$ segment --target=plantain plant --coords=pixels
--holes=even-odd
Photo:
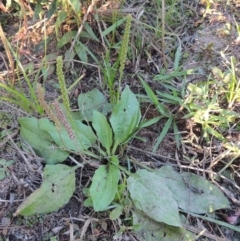
[[[28,142],[39,156],[43,157],[47,165],[44,172],[51,173],[52,169],[51,165],[55,164],[60,169],[58,173],[58,178],[62,175],[66,175],[65,170],[67,170],[68,176],[72,176],[76,168],[64,168],[64,164],[56,164],[63,162],[72,153],[84,155],[102,160],[103,158],[108,160],[107,165],[101,165],[95,172],[90,189],[90,195],[92,199],[94,208],[97,211],[104,210],[113,200],[116,194],[120,173],[118,155],[121,151],[120,150],[136,133],[139,129],[152,124],[158,120],[158,118],[148,121],[141,121],[141,115],[139,102],[128,86],[122,92],[120,101],[114,106],[107,102],[103,94],[96,89],[84,94],[79,95],[78,102],[80,110],[76,118],[71,111],[64,78],[62,70],[62,59],[60,56],[57,60],[57,72],[62,94],[63,107],[56,101],[53,102],[53,107],[49,106],[44,99],[44,91],[39,84],[37,88],[38,92],[38,99],[50,119],[46,118],[37,119],[33,117],[25,117],[19,119],[21,127],[20,133],[22,138]],[[30,206],[24,203],[16,213],[32,215],[37,210],[32,208],[30,212],[25,210]],[[68,198],[70,198],[75,188],[71,188]],[[98,184],[101,178],[105,177],[101,182],[101,189]],[[36,200],[33,193],[29,200]],[[76,162],[78,168],[84,164]],[[110,118],[105,117],[111,111]],[[65,193],[63,202],[67,201]],[[65,189],[58,190],[58,194]],[[109,183],[109,179],[115,180]],[[50,179],[51,174],[47,174]],[[100,198],[103,202],[98,202]],[[40,208],[38,212],[43,212]],[[49,179],[45,182],[49,183]]]
[[[171,240],[177,240],[182,237],[186,240],[192,240],[193,234],[185,230],[182,225],[179,210],[194,213],[203,213],[212,212],[217,209],[229,207],[229,203],[219,189],[201,177],[187,172],[178,173],[170,166],[155,170],[148,168],[131,173],[120,163],[132,160],[122,155],[124,146],[133,138],[139,129],[146,127],[158,121],[158,117],[148,121],[142,121],[139,102],[128,86],[123,91],[118,103],[114,105],[107,102],[103,94],[97,88],[78,96],[79,114],[71,112],[62,69],[62,60],[60,56],[57,60],[57,71],[62,92],[63,108],[56,100],[52,107],[45,102],[43,88],[38,84],[38,99],[50,119],[46,118],[39,119],[26,117],[18,119],[21,126],[20,133],[21,137],[30,144],[38,155],[43,158],[46,164],[44,168],[42,185],[29,196],[18,208],[14,215],[21,215],[28,216],[36,214],[56,211],[69,201],[75,190],[75,170],[83,166],[93,158],[100,161],[105,160],[105,164],[101,163],[93,175],[90,187],[82,191],[89,197],[84,201],[84,206],[92,206],[95,211],[101,211],[112,209],[109,216],[113,220],[117,219],[124,211],[127,216],[132,218],[132,224],[137,237],[144,236],[147,241],[152,235],[152,226],[161,226],[161,231],[157,228],[153,235],[159,239],[166,236]],[[68,158],[77,164],[73,167],[65,164],[60,164]],[[70,153],[79,154],[82,158],[82,162],[77,162]],[[185,195],[194,201],[189,203],[189,198],[182,199]],[[205,203],[201,202],[204,197]]]

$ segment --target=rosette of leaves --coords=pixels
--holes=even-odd
[[[59,118],[60,125],[52,122],[46,118],[39,119],[27,117],[19,119],[21,127],[20,131],[21,137],[31,145],[38,155],[44,159],[45,163],[50,164],[56,164],[65,160],[70,153],[81,154],[100,159],[104,158],[108,160],[107,165],[101,165],[96,171],[92,179],[92,183],[89,192],[93,205],[95,211],[105,210],[113,200],[116,194],[120,177],[119,162],[117,154],[119,147],[127,143],[136,133],[139,129],[157,122],[158,118],[147,121],[141,121],[141,117],[140,106],[135,94],[131,92],[130,88],[127,86],[122,93],[120,101],[113,107],[108,103],[102,93],[95,89],[79,96],[78,101],[80,112],[78,116],[68,113],[61,117],[65,111],[61,111],[60,115],[56,114]],[[22,208],[16,213],[27,215],[38,213],[55,211],[54,207],[50,206],[50,208],[42,210],[40,209],[31,209],[31,212],[21,212]],[[44,193],[41,200],[45,205],[37,204],[43,208],[50,199],[44,199],[44,195],[49,192],[49,196],[53,196],[50,186],[44,186]],[[63,172],[64,177],[60,180],[67,180],[68,175],[74,175],[70,170],[67,174]],[[28,198],[28,203],[20,206],[29,211],[28,207],[31,203]],[[68,198],[70,198],[75,188],[71,187]],[[66,196],[63,192],[64,200],[62,203],[66,203]],[[109,119],[105,116],[112,111]],[[92,125],[83,123],[83,120],[88,123],[92,122]],[[58,108],[57,108],[50,113],[53,115]],[[60,201],[61,197],[59,190],[58,198]],[[55,183],[52,178],[50,182]],[[52,116],[50,119],[57,119]],[[83,166],[79,162],[78,166]],[[54,174],[51,172],[49,177]],[[40,191],[36,190],[37,194]]]

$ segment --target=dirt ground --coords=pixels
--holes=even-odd
[[[30,152],[26,149],[19,135],[19,125],[17,118],[26,115],[12,104],[6,104],[0,101],[0,159],[13,160],[13,164],[7,168],[6,177],[0,181],[0,240],[17,241],[31,241],[56,240],[50,237],[57,236],[59,241],[73,240],[71,236],[85,232],[84,241],[111,240],[121,226],[120,221],[113,222],[108,219],[107,213],[96,213],[91,209],[83,206],[84,196],[81,189],[87,185],[95,170],[94,166],[87,165],[76,173],[76,190],[69,203],[58,211],[50,214],[24,218],[20,216],[14,217],[13,214],[21,203],[35,190],[41,186],[43,165],[40,158],[35,155],[34,151]],[[181,30],[180,39],[185,57],[182,62],[183,69],[198,68],[197,74],[187,76],[187,83],[195,83],[206,80],[215,66],[226,71],[225,58],[229,61],[231,56],[235,57],[239,67],[240,59],[240,36],[236,29],[236,21],[240,26],[240,1],[221,1],[215,1],[206,12],[206,2],[190,5],[186,0],[185,3],[194,16],[187,20]],[[215,146],[210,146],[199,137],[194,145],[188,141],[192,135],[199,135],[199,127],[191,125],[191,121],[181,121],[181,130],[183,136],[184,148],[177,149],[172,133],[168,133],[155,154],[151,153],[157,137],[163,126],[161,122],[140,131],[137,135],[146,140],[142,142],[137,139],[132,140],[126,149],[126,154],[150,167],[158,168],[169,163],[173,165],[178,169],[180,165],[189,165],[186,156],[199,160],[206,159],[199,167],[204,168],[210,159],[214,159],[224,151],[218,141]],[[138,67],[132,63],[127,63],[124,84],[128,84],[132,90],[137,92],[143,89],[133,73],[137,71],[143,73],[150,85],[160,89],[160,85],[150,81],[158,71],[158,60],[163,57],[153,49],[152,61],[142,58]],[[82,93],[97,87],[98,73],[97,68],[89,66],[83,66],[75,63],[74,69],[66,71],[68,85],[72,84],[76,76],[79,76],[84,71],[86,75],[70,95],[73,109],[76,105],[76,93]],[[202,226],[208,230],[199,240],[228,240],[235,241],[240,240],[240,234],[228,228],[215,226],[207,222],[197,223],[193,221],[192,225],[198,230]],[[40,45],[36,46],[32,37],[27,45],[22,47],[22,64],[35,63],[35,72],[40,59],[44,56],[44,52]],[[45,86],[48,100],[51,101],[59,95],[59,91],[54,86],[56,82],[56,75],[54,70]],[[2,24],[7,36],[14,35],[18,28],[15,19],[10,19],[11,26]],[[235,189],[232,194],[232,210],[237,211],[240,207],[240,197],[239,190]],[[156,117],[155,109],[147,106],[142,109],[142,114],[149,118]],[[5,65],[1,56],[0,63],[0,84],[6,75]],[[138,240],[131,232],[127,232],[117,240]],[[49,46],[51,53],[61,54],[56,49],[56,42],[52,41]],[[229,137],[234,142],[240,142],[239,133],[234,133]],[[1,133],[6,129],[11,131],[11,137],[1,137]],[[240,176],[235,173],[235,181],[240,187]],[[30,170],[24,159],[27,159],[36,172]],[[177,77],[174,84],[177,88],[182,84]],[[211,156],[206,155],[211,147],[212,152]],[[223,216],[219,215],[219,220],[226,221]],[[239,167],[239,157],[234,164]],[[3,47],[0,41],[0,48],[4,55]],[[67,164],[72,164],[70,160],[66,160]],[[35,25],[29,21],[29,26]],[[240,225],[240,220],[235,225]],[[76,156],[77,161],[81,158]],[[234,204],[233,200],[237,200]]]

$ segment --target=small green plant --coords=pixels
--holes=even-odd
[[[174,67],[173,72],[167,74],[163,72],[155,76],[154,80],[159,81],[162,86],[167,90],[167,93],[163,93],[159,91],[155,94],[145,81],[139,76],[141,82],[149,98],[159,112],[160,116],[160,119],[167,119],[167,120],[157,140],[155,146],[154,144],[153,152],[155,152],[162,141],[170,129],[171,127],[173,130],[177,147],[180,148],[181,142],[180,143],[181,137],[177,124],[179,117],[179,110],[182,106],[184,102],[183,100],[185,95],[185,85],[183,81],[181,89],[177,89],[171,82],[175,77],[184,78],[189,74],[192,74],[194,71],[194,69],[186,70],[182,70],[179,65],[181,54],[181,46],[179,46],[175,54]],[[168,108],[171,106],[172,108]]]
[[[173,127],[175,137],[177,146],[180,147],[180,140],[181,138],[177,125],[178,116],[177,118],[178,113],[174,114],[167,108],[166,104],[176,105],[181,106],[183,102],[181,98],[179,96],[179,92],[176,88],[172,87],[170,87],[171,92],[168,94],[157,91],[157,95],[155,95],[151,88],[144,81],[140,76],[140,79],[144,87],[147,94],[151,101],[159,112],[160,116],[160,119],[164,118],[165,119],[166,118],[167,120],[157,140],[155,146],[154,144],[153,152],[155,152],[162,141],[168,132],[171,127]]]
[[[130,90],[128,86],[122,93],[121,97],[121,101],[113,106],[107,103],[103,94],[96,89],[84,94],[79,94],[78,103],[80,110],[76,120],[71,112],[64,77],[62,70],[62,57],[57,58],[57,71],[61,89],[64,111],[56,100],[53,104],[54,109],[47,104],[44,99],[44,92],[40,85],[38,85],[38,99],[53,123],[48,119],[44,118],[39,120],[35,118],[20,118],[19,121],[21,125],[21,136],[33,147],[37,154],[44,158],[47,164],[55,164],[64,161],[71,152],[81,155],[83,154],[101,160],[104,158],[109,161],[107,165],[102,165],[96,172],[93,178],[93,183],[90,189],[91,196],[97,195],[101,195],[101,192],[96,195],[97,184],[102,176],[107,175],[105,179],[101,182],[104,188],[102,192],[107,192],[106,199],[102,198],[102,204],[93,198],[94,209],[98,211],[105,209],[113,200],[116,194],[113,190],[117,190],[118,182],[120,175],[118,155],[122,152],[121,149],[135,134],[138,130],[152,124],[159,119],[155,119],[148,121],[141,121],[140,105],[136,97]],[[64,169],[64,165],[58,164],[59,172],[66,176],[65,169],[70,177],[76,168]],[[52,165],[45,168],[46,173],[52,172]],[[92,126],[81,123],[83,119],[87,123],[92,122]],[[109,119],[106,118],[106,114],[111,111],[112,113]],[[103,181],[109,179],[114,180],[114,183]],[[78,168],[84,164],[76,162]],[[21,207],[19,213],[27,211]],[[48,180],[44,185],[50,185]],[[105,187],[104,185],[113,185],[113,187],[109,186]],[[62,183],[62,188],[67,184]],[[72,193],[69,192],[69,199]],[[48,178],[57,178],[52,176]],[[62,191],[58,190],[59,194]]]
[[[184,118],[192,118],[195,123],[201,124],[203,131],[203,137],[208,141],[210,140],[210,136],[215,136],[218,140],[226,141],[224,134],[228,129],[231,124],[235,123],[236,119],[240,117],[240,115],[234,111],[229,110],[221,107],[222,103],[222,88],[218,81],[210,81],[203,82],[196,84],[189,84],[187,90],[188,88],[189,93],[185,100],[183,105],[189,113],[184,116]]]
[[[230,110],[222,108],[224,98],[222,98],[225,94],[228,103],[232,103],[232,101],[238,99],[238,91],[234,92],[234,89],[239,88],[238,83],[235,78],[231,78],[228,83],[223,84],[218,81],[208,81],[195,84],[188,84],[186,91],[184,86],[184,89],[180,90],[166,83],[161,84],[167,89],[169,93],[162,93],[158,91],[156,96],[148,85],[141,79],[141,81],[150,100],[154,104],[161,115],[161,118],[167,118],[167,121],[154,147],[154,152],[170,128],[172,128],[175,136],[177,146],[179,147],[181,138],[177,125],[177,121],[181,118],[191,118],[196,123],[201,124],[203,132],[203,137],[208,141],[210,140],[210,136],[214,136],[220,140],[225,141],[224,134],[232,123],[234,123],[239,116],[239,114]],[[172,113],[165,105],[171,105],[172,109],[176,109],[176,114]],[[164,81],[173,76],[161,76],[161,80]],[[178,109],[182,109],[180,117],[179,114]],[[220,73],[220,69],[216,72]],[[232,100],[230,102],[230,95]],[[221,74],[222,78],[223,74]]]
[[[10,174],[8,168],[9,166],[13,165],[14,161],[12,160],[6,161],[8,160],[2,159],[0,159],[0,181],[4,179],[4,178]]]
[[[18,208],[14,215],[28,216],[40,213],[48,213],[57,210],[69,201],[75,189],[75,170],[91,162],[91,157],[97,158],[100,162],[104,160],[94,173],[89,188],[83,190],[87,198],[84,203],[85,206],[92,207],[96,211],[106,211],[111,209],[110,218],[115,221],[124,211],[127,218],[132,219],[133,230],[139,238],[144,236],[147,241],[152,234],[151,225],[160,225],[161,231],[154,232],[154,236],[159,240],[166,236],[172,241],[182,237],[186,240],[193,240],[193,234],[184,229],[180,217],[179,209],[191,213],[209,213],[221,208],[229,208],[229,203],[220,190],[202,177],[186,172],[179,174],[170,166],[155,170],[148,168],[132,173],[125,167],[124,162],[132,162],[124,153],[124,147],[135,135],[139,129],[146,127],[157,122],[159,118],[146,121],[141,120],[140,105],[135,95],[128,86],[123,90],[119,103],[107,105],[106,99],[101,92],[95,89],[85,94],[80,94],[78,99],[79,111],[78,115],[71,113],[66,114],[60,105],[55,101],[53,110],[45,101],[43,89],[38,85],[38,97],[52,121],[46,118],[38,119],[31,117],[18,118],[21,126],[20,133],[21,137],[31,145],[37,154],[43,158],[46,163],[43,174],[43,181],[41,187],[34,191]],[[58,76],[64,80],[61,71],[61,57],[57,61]],[[68,157],[77,165],[70,167],[62,163]],[[71,153],[82,155],[82,163],[78,162],[72,157]],[[62,83],[63,100],[68,106],[68,100],[64,100],[64,93],[67,87]],[[190,197],[191,204],[188,199],[182,199],[186,196]],[[124,232],[124,226],[118,233]],[[204,197],[205,202],[201,202]]]
[[[20,118],[19,121],[21,125],[21,136],[33,147],[37,154],[44,158],[46,163],[51,164],[62,162],[66,159],[70,152],[78,154],[83,154],[97,158],[101,161],[103,157],[108,160],[108,164],[100,166],[98,170],[96,170],[90,192],[94,208],[97,211],[105,210],[115,197],[120,177],[120,170],[118,156],[120,152],[120,147],[125,145],[135,134],[138,130],[151,124],[156,120],[145,121],[141,122],[141,116],[139,104],[134,94],[130,90],[127,86],[121,96],[121,101],[113,107],[109,120],[100,112],[99,106],[92,106],[91,113],[88,122],[92,120],[92,125],[96,133],[95,135],[91,127],[84,124],[79,120],[72,119],[69,123],[66,116],[64,119],[64,111],[55,115],[59,118],[55,118],[52,110],[50,115],[53,120],[57,124],[55,125],[45,118],[39,120],[35,118]],[[44,174],[49,176],[43,184],[43,188],[50,186],[50,177],[51,181],[61,178],[62,185],[58,184],[59,188],[55,186],[59,195],[65,190],[67,183],[70,179],[62,179],[62,175],[68,175],[69,178],[71,177],[71,183],[73,183],[74,170],[83,165],[77,162],[77,167],[73,168],[67,168],[67,166],[60,164],[54,166],[48,165],[45,169]],[[18,209],[17,213],[30,215],[37,211],[31,205],[31,211],[27,210],[29,206],[25,204]],[[59,198],[59,203],[66,202],[67,195],[70,198],[74,190],[72,186],[69,192],[64,194],[64,198]],[[88,115],[90,111],[83,108],[81,112],[83,116]],[[41,212],[45,212],[54,207],[47,207],[46,204]],[[84,106],[83,99],[80,94],[80,107]],[[57,176],[53,173],[54,168],[59,168]],[[31,203],[36,200],[35,194],[32,194]],[[60,105],[54,110],[58,113]],[[49,198],[54,194],[50,193]],[[41,194],[37,191],[37,195]],[[101,181],[101,186],[98,185]],[[60,123],[57,123],[57,119]]]
[[[75,138],[73,139],[60,118],[60,129],[47,119],[25,118],[20,118],[21,130],[21,135],[47,163],[43,175],[43,182],[40,188],[31,194],[19,207],[14,215],[22,215],[27,216],[39,213],[47,213],[57,210],[69,200],[75,189],[75,170],[91,161],[91,159],[79,163],[69,154],[73,152],[78,154],[82,153],[103,160],[108,160],[107,164],[103,164],[96,170],[89,188],[83,191],[89,197],[84,201],[84,206],[93,207],[95,211],[103,211],[112,209],[109,215],[112,220],[117,219],[124,211],[129,218],[132,214],[134,230],[137,236],[145,235],[147,241],[151,234],[151,226],[164,224],[160,232],[156,231],[154,235],[157,237],[173,235],[175,239],[171,238],[172,241],[182,236],[187,240],[192,240],[193,234],[183,229],[178,208],[187,212],[199,213],[212,212],[217,209],[229,207],[229,203],[220,190],[203,178],[193,174],[185,173],[178,174],[170,167],[165,167],[155,171],[150,169],[146,170],[138,170],[135,174],[128,171],[120,162],[128,160],[132,161],[123,155],[121,149],[135,134],[137,130],[156,122],[159,118],[145,122],[140,122],[141,117],[138,100],[127,86],[121,96],[119,103],[114,106],[109,120],[100,110],[105,111],[101,103],[97,105],[91,102],[86,106],[84,101],[86,95],[91,99],[96,91],[80,96],[81,111],[82,117],[88,116],[92,123],[92,128],[77,120],[73,120],[74,125],[69,124]],[[65,160],[67,156],[78,165],[73,168],[63,164],[56,164]],[[191,195],[192,202],[190,207],[188,200],[181,197]],[[128,207],[131,207],[131,215]],[[201,202],[204,197],[205,203]]]
[[[236,72],[236,60],[232,55],[229,69],[224,75],[219,69],[218,72],[223,78],[222,78],[224,83],[226,84],[223,88],[226,90],[224,91],[228,102],[228,108],[231,109],[235,103],[235,102],[240,101],[240,82]]]
[[[37,101],[36,103],[35,100],[34,95],[33,93],[34,103],[32,99],[33,98],[27,98],[23,91],[18,90],[16,87],[12,86],[2,83],[0,83],[0,88],[4,89],[6,93],[7,94],[2,95],[0,98],[3,102],[8,102],[16,105],[20,107],[25,111],[28,113],[32,113],[35,111],[36,111],[41,114],[43,113],[43,109],[42,108]]]
[[[6,83],[0,83],[0,87],[3,91],[3,93],[0,97],[0,100],[14,104],[18,106],[28,113],[32,113],[36,112],[40,114],[44,113],[43,107],[39,104],[34,86],[36,84],[32,82],[27,74],[26,70],[22,65],[18,57],[16,52],[13,49],[9,42],[6,39],[6,43],[14,58],[16,62],[17,66],[17,70],[19,70],[15,83],[11,83],[10,81],[6,81]],[[24,79],[27,84],[28,88],[28,90],[24,89],[23,86],[20,76],[20,72],[23,75]],[[28,93],[28,95],[25,94],[26,90]],[[15,71],[14,68],[13,71]]]

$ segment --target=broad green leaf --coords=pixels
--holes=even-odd
[[[214,185],[200,176],[188,172],[178,173],[170,166],[165,166],[155,172],[161,177],[164,177],[166,184],[173,194],[174,194],[174,198],[178,204],[179,207],[187,212],[202,213],[206,213],[213,212],[218,209],[230,208],[229,203],[227,199],[223,194],[220,189],[219,189]]]
[[[60,148],[52,144],[52,139],[50,135],[39,127],[39,120],[33,117],[25,117],[23,118],[19,118],[18,120],[21,126],[20,130],[20,134],[23,139],[29,143],[38,156],[42,157],[47,164],[53,164],[57,163],[62,162],[68,157],[69,153],[66,151],[61,150]]]
[[[92,179],[92,183],[89,192],[90,190],[90,194],[93,204],[94,210],[97,211],[101,211],[106,210],[108,206],[113,200],[117,191],[118,187],[118,183],[120,176],[120,172],[117,166],[115,165],[110,164],[106,165],[101,166],[96,170],[94,175]]]
[[[159,223],[151,219],[142,213],[137,211],[133,211],[133,223],[134,227],[135,227],[133,232],[135,233],[140,241],[179,241],[177,240],[186,241],[194,241],[196,236],[192,233],[187,231],[182,228],[175,227],[171,226],[161,223]]]
[[[113,108],[112,114],[110,118],[110,122],[114,133],[114,136],[115,146],[126,141],[127,141],[136,128],[137,128],[141,118],[140,108],[139,103],[136,97],[131,91],[128,86],[127,86],[122,93],[120,102]]]
[[[124,208],[122,208],[124,207],[120,205],[116,205],[118,206],[111,211],[109,216],[110,220],[115,220],[120,217],[120,216],[122,213]]]
[[[177,203],[174,198],[174,194],[171,192],[166,183],[165,179],[155,173],[144,170],[139,170],[134,176],[130,176],[127,181],[128,187],[129,193],[130,191],[131,198],[137,210],[143,212],[147,216],[152,219],[158,222],[162,222],[166,224],[178,227],[182,227],[179,215]]]
[[[36,214],[43,214],[53,212],[59,210],[63,205],[67,204],[75,190],[75,171],[77,167],[71,167],[61,164],[55,165],[46,165],[44,170],[43,177],[43,181],[41,187],[34,191],[18,208],[14,215],[14,216],[18,215],[29,216]]]
[[[217,77],[219,79],[223,79],[224,77],[224,73],[222,72],[223,71],[216,67],[213,67],[212,70],[211,70],[214,75],[214,77]]]
[[[72,131],[75,137],[76,138],[72,139],[67,131],[63,126],[60,130],[57,129],[55,125],[48,120],[43,118],[39,120],[39,125],[42,130],[48,132],[56,144],[60,147],[64,149],[71,150],[78,152],[80,152],[86,150],[90,147],[95,143],[96,139],[95,135],[90,127],[77,120],[73,120]]]
[[[86,198],[88,199],[85,199],[83,204],[84,204],[85,207],[93,207],[93,203],[91,198]]]
[[[99,112],[94,110],[93,113],[93,119],[92,124],[100,141],[105,148],[106,148],[108,155],[110,155],[110,149],[112,145],[112,130],[106,118],[103,114]]]
[[[113,156],[111,156],[110,162],[113,164],[117,166],[118,164],[119,166],[119,160],[117,156],[115,155]]]
[[[164,126],[159,136],[155,145],[154,144],[153,152],[155,152],[166,135],[171,126],[173,121],[173,117],[171,116],[170,116]]]
[[[80,111],[80,118],[81,120],[92,121],[93,114],[93,110],[96,110],[100,112],[105,115],[111,110],[111,106],[106,100],[103,94],[97,89],[94,89],[84,94],[80,94],[78,98],[78,104]]]
[[[122,183],[118,185],[118,189],[114,199],[114,202],[118,203],[121,202],[125,192],[126,188],[126,183],[124,183],[126,182]],[[124,181],[126,181],[125,179]]]
[[[227,118],[234,118],[235,117],[239,118],[240,116],[240,114],[234,111],[229,110],[225,109],[221,109],[219,110],[220,114]]]

